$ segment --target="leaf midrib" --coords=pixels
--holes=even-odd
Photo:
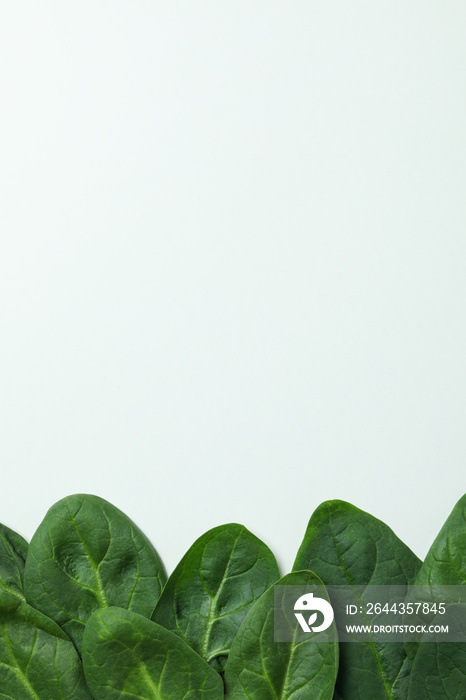
[[[13,664],[9,666],[19,678],[24,687],[28,690],[29,694],[36,700],[41,700],[40,696],[36,692],[32,686],[29,680],[19,665],[18,661],[15,655],[9,638],[4,627],[3,626],[2,630],[5,641],[6,648],[9,656]],[[30,659],[34,650],[32,649]]]
[[[223,575],[221,583],[216,592],[215,596],[211,596],[206,587],[206,591],[210,599],[210,603],[208,615],[206,619],[206,631],[204,637],[202,648],[202,656],[208,661],[208,648],[213,625],[217,618],[214,614],[215,608],[226,581],[228,578],[228,574],[234,551],[237,543],[242,533],[242,529],[235,538],[233,544],[228,562]]]
[[[385,671],[375,642],[373,641],[366,642],[373,651],[379,672],[388,700],[392,700],[393,696],[392,689],[386,677]],[[343,561],[331,523],[331,514],[330,507],[328,507],[328,518],[329,526],[335,549],[339,558],[341,567],[345,574],[347,579],[351,586],[355,585]],[[377,567],[377,561],[375,561],[371,579]],[[362,599],[357,595],[357,599],[362,603]],[[372,539],[372,535],[369,533]]]
[[[92,568],[97,587],[95,591],[103,607],[108,607],[108,603],[106,598],[102,580],[100,574],[98,565],[96,564],[82,535],[68,504],[67,507],[72,524],[82,544]]]

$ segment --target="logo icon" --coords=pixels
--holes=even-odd
[[[307,593],[298,598],[294,606],[294,611],[304,611],[307,613],[311,613],[307,621],[301,612],[295,612],[295,616],[304,632],[312,632],[317,633],[325,630],[332,624],[334,617],[334,612],[329,602],[324,599],[318,597],[314,597],[314,593]],[[323,621],[319,626],[314,626],[318,616],[318,612],[323,613]]]

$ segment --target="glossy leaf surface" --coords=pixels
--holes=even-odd
[[[461,700],[466,699],[466,643],[440,642],[421,642],[417,648],[417,652],[411,663],[411,668],[408,680],[408,687],[407,700]],[[466,639],[466,629],[464,607],[456,623],[457,631]],[[431,621],[434,625],[443,623],[443,617],[439,616]],[[449,615],[454,614],[454,608],[450,608]]]
[[[298,638],[299,626],[294,625],[294,635],[291,642],[274,642],[274,606],[279,604],[274,595],[274,587],[270,587],[253,606],[242,623],[233,642],[225,670],[225,697],[229,700],[332,700],[338,665],[338,639],[334,622],[328,630],[302,638],[302,634]],[[309,571],[300,571],[285,576],[278,581],[276,585],[291,586],[320,586],[322,590],[321,596],[329,600],[319,578]]]
[[[24,569],[28,546],[27,542],[18,534],[4,525],[0,524],[0,588],[9,593],[23,600],[24,600]]]
[[[164,628],[135,613],[116,608],[108,608],[94,612],[86,626],[83,649],[83,661],[86,678],[95,700],[189,700],[223,700],[223,684],[219,675],[207,664],[180,638]]]
[[[166,577],[163,565],[153,546],[137,526],[117,508],[101,498],[90,495],[74,495],[60,501],[49,510],[30,543],[25,570],[25,593],[29,603],[56,621],[67,633],[80,651],[85,623],[93,611],[99,608],[116,605],[150,617],[156,604]]]
[[[0,700],[92,700],[85,681],[81,661],[72,642],[58,625],[16,597],[0,591]]]
[[[408,681],[408,700],[416,700],[421,697],[426,700],[458,700],[466,697],[466,642],[451,643],[447,642],[422,642],[418,644],[407,644],[406,648],[411,659],[411,671]],[[433,543],[416,578],[415,584],[427,586],[453,586],[466,584],[466,494],[455,506]],[[460,627],[460,635],[466,639],[465,613],[463,608],[462,615],[457,616],[457,623]],[[432,624],[443,623],[440,615]],[[436,602],[434,596],[431,602]]]
[[[466,585],[466,493],[458,502],[453,509],[430,548],[416,578],[416,585]]]
[[[206,661],[219,671],[223,670],[233,638],[250,607],[279,576],[277,563],[273,554],[267,546],[242,525],[228,524],[214,528],[203,535],[195,542],[182,559],[169,579],[152,617],[154,621],[179,635]]]
[[[312,516],[296,558],[293,570],[309,569],[315,572],[327,586],[336,585],[353,586],[386,585],[391,584],[401,586],[413,582],[421,563],[410,549],[399,539],[387,525],[369,514],[343,501],[328,501],[319,506]],[[365,700],[372,698],[379,700],[394,700],[402,697],[397,691],[397,678],[406,672],[406,655],[402,643],[349,642],[340,645],[340,668],[336,687],[337,695],[343,700]],[[360,605],[361,601],[355,598],[354,603]]]

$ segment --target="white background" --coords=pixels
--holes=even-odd
[[[466,203],[466,3],[449,1],[235,2],[82,1],[2,3],[0,25],[1,107],[0,407],[1,521],[29,538],[51,504],[71,492],[93,492],[113,502],[130,515],[152,539],[170,570],[198,535],[225,521],[243,522],[273,548],[284,571],[290,568],[312,510],[325,499],[343,498],[385,520],[421,557],[465,487],[466,429]]]

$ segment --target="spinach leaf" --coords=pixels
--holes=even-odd
[[[111,607],[94,612],[86,625],[83,648],[83,661],[86,678],[95,700],[145,700],[223,700],[223,684],[219,675],[207,664],[179,637],[162,627],[139,615],[126,610]]]
[[[416,700],[420,697],[426,700],[458,700],[466,697],[466,642],[421,642],[417,644],[410,643],[405,645],[411,660],[411,671],[408,682],[408,700]],[[459,585],[466,585],[466,559],[465,555],[466,533],[466,493],[455,506],[434,541],[416,577],[415,584],[424,586]],[[463,607],[458,613],[456,620],[461,636],[466,637],[465,611]],[[428,600],[429,588],[426,588],[426,602],[438,602],[434,595]],[[430,624],[442,623],[441,615]],[[454,619],[449,609],[449,620]]]
[[[346,502],[336,500],[326,502],[319,506],[312,516],[295,561],[294,570],[310,569],[316,573],[327,586],[338,585],[352,586],[393,585],[403,586],[413,581],[421,562],[407,546],[380,520]],[[402,643],[349,642],[340,645],[340,667],[336,687],[337,695],[343,700],[393,700],[400,697],[396,685],[397,677],[406,673],[406,655]],[[353,602],[361,605],[358,597]]]
[[[415,580],[415,585],[466,585],[466,579],[466,493],[457,503],[438,534],[428,552]]]
[[[274,609],[283,605],[285,599],[283,594],[276,597],[273,585],[261,597],[248,612],[234,639],[225,669],[225,697],[229,700],[304,700],[332,700],[338,665],[338,639],[334,622],[328,630],[303,637],[298,624],[294,621],[291,641],[274,641]],[[319,595],[328,601],[328,596],[319,578],[309,571],[299,571],[285,576],[276,583],[281,586],[319,586],[322,591]]]
[[[417,652],[412,662],[408,682],[407,700],[464,700],[466,696],[466,642],[424,642],[420,641]],[[466,639],[466,627],[464,606],[458,609],[457,618],[454,622],[455,632]],[[442,616],[437,616],[430,622],[434,625],[443,624]],[[449,605],[449,618],[454,620],[455,608]],[[451,633],[454,626],[450,623],[449,627]]]
[[[137,612],[147,617],[151,616],[166,578],[162,562],[148,539],[130,519],[114,506],[99,497],[90,495],[73,495],[58,502],[49,510],[30,543],[25,569],[25,589],[27,602],[56,621],[66,631],[80,652],[85,623],[95,609],[115,605]]]
[[[48,618],[13,595],[0,590],[0,700],[92,700],[85,681],[81,661],[73,644],[61,628]]]
[[[233,639],[249,608],[279,576],[278,568],[274,555],[266,545],[243,526],[238,524],[227,524],[212,529],[200,537],[186,553],[167,582],[153,615],[152,620],[181,636],[199,655],[219,672],[223,670]]]
[[[24,594],[24,568],[28,547],[27,542],[18,534],[4,525],[0,524],[0,588],[25,601]]]

